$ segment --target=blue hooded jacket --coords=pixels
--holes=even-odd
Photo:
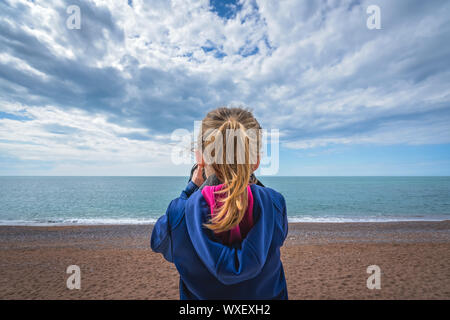
[[[159,218],[154,227],[151,238],[151,248],[156,252],[162,253],[166,260],[175,264],[180,276],[180,299],[287,299],[288,295],[283,267],[280,258],[280,249],[286,237],[288,230],[286,207],[284,196],[272,189],[252,184],[251,189],[254,201],[253,213],[254,225],[241,244],[236,244],[232,247],[223,244],[216,239],[213,232],[202,225],[208,221],[210,209],[198,187],[191,180],[179,197],[173,200],[170,204],[165,215]]]

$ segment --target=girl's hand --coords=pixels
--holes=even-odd
[[[192,181],[199,187],[204,183],[203,173],[204,165],[205,165],[202,157],[197,150],[195,153],[197,165],[197,167],[194,172],[192,177]]]
[[[199,187],[203,184],[205,180],[204,181],[203,174],[203,166],[200,166],[198,163],[197,167],[194,172],[192,178],[192,182]]]

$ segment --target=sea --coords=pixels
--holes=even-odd
[[[110,224],[140,224],[153,223],[164,213],[171,200],[179,196],[187,183],[188,177],[32,177],[24,176],[16,177],[2,176],[0,180],[0,225],[87,225]],[[259,178],[264,185],[282,193],[286,199],[289,222],[374,222],[397,221],[431,221],[450,220],[450,177],[290,177],[264,176]]]

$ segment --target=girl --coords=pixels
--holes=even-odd
[[[287,235],[288,227],[285,201],[282,195],[274,190],[263,186],[254,177],[253,172],[258,168],[260,160],[260,125],[249,111],[239,108],[219,108],[208,113],[202,122],[199,144],[205,152],[197,154],[197,166],[187,186],[180,196],[170,203],[165,215],[159,218],[154,227],[151,238],[151,246],[154,251],[162,253],[167,260],[174,263],[180,275],[180,299],[288,299],[283,267],[280,258],[280,249]]]

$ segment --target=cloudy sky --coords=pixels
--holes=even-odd
[[[242,0],[238,1],[179,0],[144,1],[140,0],[52,1],[29,1],[1,0],[0,5],[0,175],[186,175],[189,165],[173,165],[170,155],[174,144],[170,134],[176,129],[193,130],[194,120],[201,120],[208,110],[224,105],[239,105],[251,108],[264,128],[280,130],[280,175],[450,175],[450,1],[307,0],[291,1]],[[366,8],[375,3],[381,10],[381,29],[368,29]],[[67,28],[70,4],[80,7],[80,29]]]

